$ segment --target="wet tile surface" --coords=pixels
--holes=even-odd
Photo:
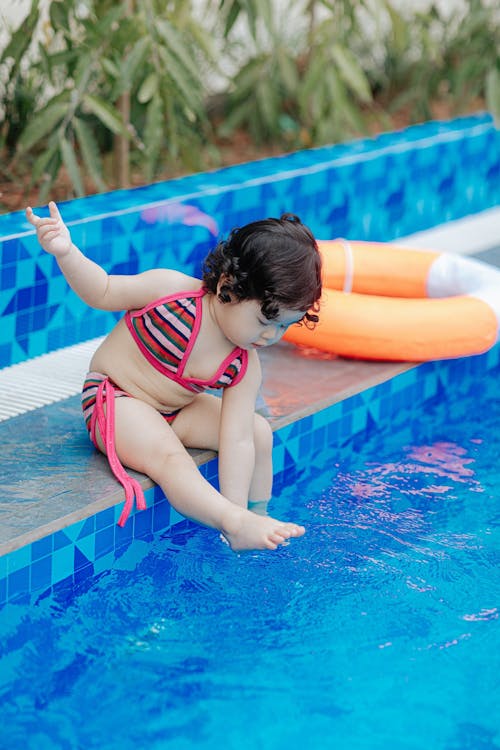
[[[123,490],[109,470],[106,459],[95,450],[88,439],[80,410],[80,397],[76,396],[0,423],[0,438],[2,445],[0,461],[0,554],[97,512],[123,500]],[[259,410],[267,416],[275,429],[385,380],[409,368],[407,364],[347,360],[313,351],[301,350],[285,341],[261,353],[263,372],[263,387],[258,403]],[[206,451],[193,451],[198,464],[214,455]],[[149,479],[134,472],[145,488],[153,486]]]

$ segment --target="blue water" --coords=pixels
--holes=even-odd
[[[48,596],[32,607],[11,604],[0,613],[0,693],[1,697],[0,748],[4,750],[133,750],[235,749],[380,750],[490,750],[500,747],[499,688],[500,439],[500,403],[497,372],[476,386],[476,392],[430,404],[418,419],[400,413],[396,427],[356,437],[349,445],[318,454],[314,464],[295,474],[273,499],[271,511],[305,523],[307,536],[276,553],[232,554],[212,531],[196,527],[146,543],[137,541],[110,570],[65,601]]]

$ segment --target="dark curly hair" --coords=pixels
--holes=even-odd
[[[258,300],[261,304],[261,310],[266,319],[273,320],[279,316],[281,308],[307,311],[302,320],[311,327],[318,322],[319,301],[321,294],[321,258],[316,241],[311,232],[294,214],[283,214],[280,219],[270,218],[253,222],[232,231],[227,240],[220,241],[205,259],[203,266],[203,285],[208,291],[217,294],[221,302],[229,302],[232,294],[237,300]],[[223,284],[217,289],[222,276]]]

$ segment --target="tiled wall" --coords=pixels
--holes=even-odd
[[[275,433],[274,461],[276,484],[293,481],[294,474],[307,460],[325,448],[343,444],[374,429],[379,430],[408,415],[410,409],[417,413],[426,401],[448,391],[450,387],[459,392],[480,381],[485,372],[500,371],[500,343],[484,355],[462,359],[425,363],[381,384],[283,428]],[[116,526],[121,507],[111,508],[0,558],[0,602],[34,600],[45,592],[65,588],[69,589],[104,570],[136,539],[151,540],[154,532],[164,530],[182,519],[169,505],[159,490],[151,489],[146,493],[147,511],[133,513],[124,529]],[[202,467],[202,472],[209,481],[216,483],[217,468],[215,460]]]
[[[295,211],[320,239],[339,237],[386,241],[500,204],[500,134],[487,114],[444,122],[429,123],[370,139],[305,151],[136,189],[93,196],[63,204],[60,209],[71,227],[73,238],[88,256],[105,266],[108,271],[133,273],[161,265],[175,267],[196,275],[209,246],[232,228],[254,219]],[[106,333],[114,321],[113,314],[89,309],[69,290],[53,258],[42,252],[22,212],[0,216],[0,367]]]

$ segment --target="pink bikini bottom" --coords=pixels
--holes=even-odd
[[[115,477],[123,486],[125,493],[125,503],[118,522],[119,526],[124,527],[132,509],[135,496],[137,509],[142,510],[146,509],[144,494],[139,482],[127,473],[121,463],[116,453],[115,442],[115,435],[114,402],[116,397],[132,397],[127,392],[120,389],[104,374],[97,372],[89,372],[84,383],[82,393],[82,407],[85,421],[91,439],[94,445],[99,448],[96,435],[97,430],[102,439],[110,467]],[[169,424],[173,422],[179,410],[172,412],[161,412],[165,419]]]

